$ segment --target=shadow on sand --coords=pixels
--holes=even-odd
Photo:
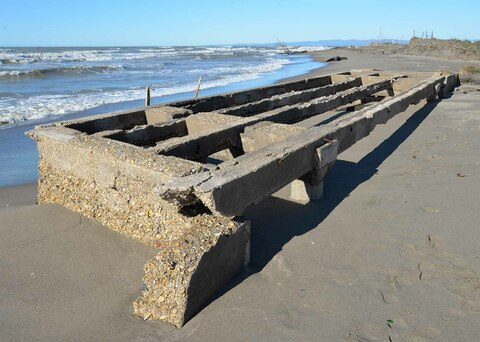
[[[324,221],[333,210],[361,184],[369,179],[378,171],[378,167],[408,138],[433,110],[437,106],[438,101],[426,105],[417,111],[400,127],[389,137],[357,163],[342,160],[338,159],[326,177],[324,182],[324,199],[304,205],[279,198],[270,196],[261,202],[247,209],[245,217],[252,221],[251,240],[251,259],[250,266],[241,274],[228,283],[211,301],[215,300],[253,274],[260,272],[276,254],[282,250],[283,246],[296,236],[302,235],[315,228]]]

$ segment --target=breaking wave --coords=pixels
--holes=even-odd
[[[50,68],[27,70],[8,70],[0,71],[0,79],[11,79],[27,77],[36,78],[73,73],[79,74],[84,73],[95,73],[97,74],[102,73],[109,72],[113,70],[121,70],[125,68],[121,65],[90,66],[79,65],[79,66],[58,67]]]
[[[218,87],[220,92],[234,89],[230,85],[237,82],[257,80],[296,61],[294,57],[282,54],[283,51],[276,46],[212,46],[208,47],[176,47],[74,48],[16,48],[12,49],[0,48],[0,122],[9,124],[29,120],[33,120],[76,112],[106,104],[143,99],[146,84],[161,84],[152,94],[154,97],[193,92],[201,75],[203,80],[201,90]],[[326,49],[323,47],[304,47],[298,46],[290,49],[296,51]],[[310,59],[300,56],[300,63],[309,63]]]

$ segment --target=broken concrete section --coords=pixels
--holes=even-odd
[[[207,304],[213,294],[244,267],[249,258],[249,223],[242,218],[245,209],[286,186],[292,188],[292,199],[304,202],[322,197],[324,177],[340,153],[370,133],[377,124],[382,124],[414,103],[445,98],[458,83],[457,75],[444,75],[440,73],[401,73],[372,70],[356,70],[301,81],[136,109],[95,116],[37,127],[27,134],[37,141],[39,156],[39,203],[56,203],[95,219],[121,234],[158,248],[158,255],[146,264],[143,293],[134,303],[135,314],[145,319],[160,319],[180,327]]]
[[[188,233],[179,241],[162,247],[157,256],[145,265],[144,289],[142,295],[134,303],[135,314],[145,319],[157,319],[167,321],[180,327],[202,309],[214,293],[219,290],[234,276],[240,272],[249,263],[250,243],[250,222],[239,223],[232,221],[227,227],[214,225],[198,232]]]

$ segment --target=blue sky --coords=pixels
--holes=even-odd
[[[238,1],[200,0],[61,0],[0,0],[0,46],[106,46],[129,45],[189,45],[272,42],[280,41],[299,41],[333,39],[364,39],[379,38],[380,28],[386,38],[409,39],[413,32],[433,31],[435,36],[442,38],[479,39],[480,0],[459,0],[451,1],[437,0],[369,1],[333,0],[325,1],[303,0],[244,0]]]

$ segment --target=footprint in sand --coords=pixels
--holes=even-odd
[[[432,155],[427,157],[427,159],[432,160],[439,159],[443,158],[443,156],[439,154],[434,154]]]
[[[441,241],[442,240],[438,237],[432,234],[427,234],[427,243],[428,247],[432,248],[433,249],[437,249],[437,246],[439,246]],[[437,211],[438,213],[438,210]]]
[[[416,326],[416,312],[403,311],[402,301],[409,299],[403,297],[403,289],[410,285],[415,287],[427,282],[434,282],[425,286],[435,286],[440,286],[451,293],[450,305],[440,309],[440,319],[444,322],[454,322],[463,320],[471,314],[480,312],[480,274],[474,271],[465,260],[444,250],[445,243],[440,236],[430,233],[425,236],[420,243],[399,242],[398,247],[399,256],[406,260],[407,264],[416,265],[416,269],[412,267],[412,273],[404,272],[398,272],[385,276],[385,286],[379,290],[383,302],[387,305],[392,305],[392,309],[400,312],[400,316],[394,319],[396,328],[402,314],[407,319],[406,326],[410,325],[413,331],[395,331],[401,335],[397,340],[408,341],[425,341],[438,339],[441,334],[441,326]],[[357,331],[359,337],[371,337],[361,329]],[[415,282],[414,277],[415,272],[420,282]],[[410,288],[406,293],[410,292],[415,289]],[[412,280],[411,284],[408,280]]]
[[[397,291],[401,291],[402,289],[403,288],[411,285],[411,282],[406,279],[405,278],[401,273],[396,273],[398,274],[390,274],[386,276],[385,281],[385,282],[392,290]]]
[[[429,213],[437,213],[440,211],[436,208],[435,208],[427,206],[422,206],[420,207],[424,212]]]
[[[278,268],[286,277],[290,277],[294,275],[293,271],[288,267],[286,262],[283,256],[282,255],[278,255],[273,258],[277,261]]]
[[[462,319],[466,317],[467,316],[465,312],[462,310],[455,308],[450,308],[446,310],[441,312],[441,316],[442,320],[449,322],[450,321],[457,321]]]
[[[417,337],[429,340],[433,339],[439,336],[441,333],[439,330],[433,327],[423,326],[422,326],[415,328],[415,329],[413,333],[413,338]]]
[[[385,337],[388,336],[388,328],[380,326],[375,324],[369,323],[356,323],[354,330],[349,335],[349,341],[360,342],[360,341],[364,342],[369,341],[385,341]]]
[[[397,297],[391,289],[386,289],[388,290],[381,290],[380,293],[382,300],[385,304],[397,304],[399,301]]]

